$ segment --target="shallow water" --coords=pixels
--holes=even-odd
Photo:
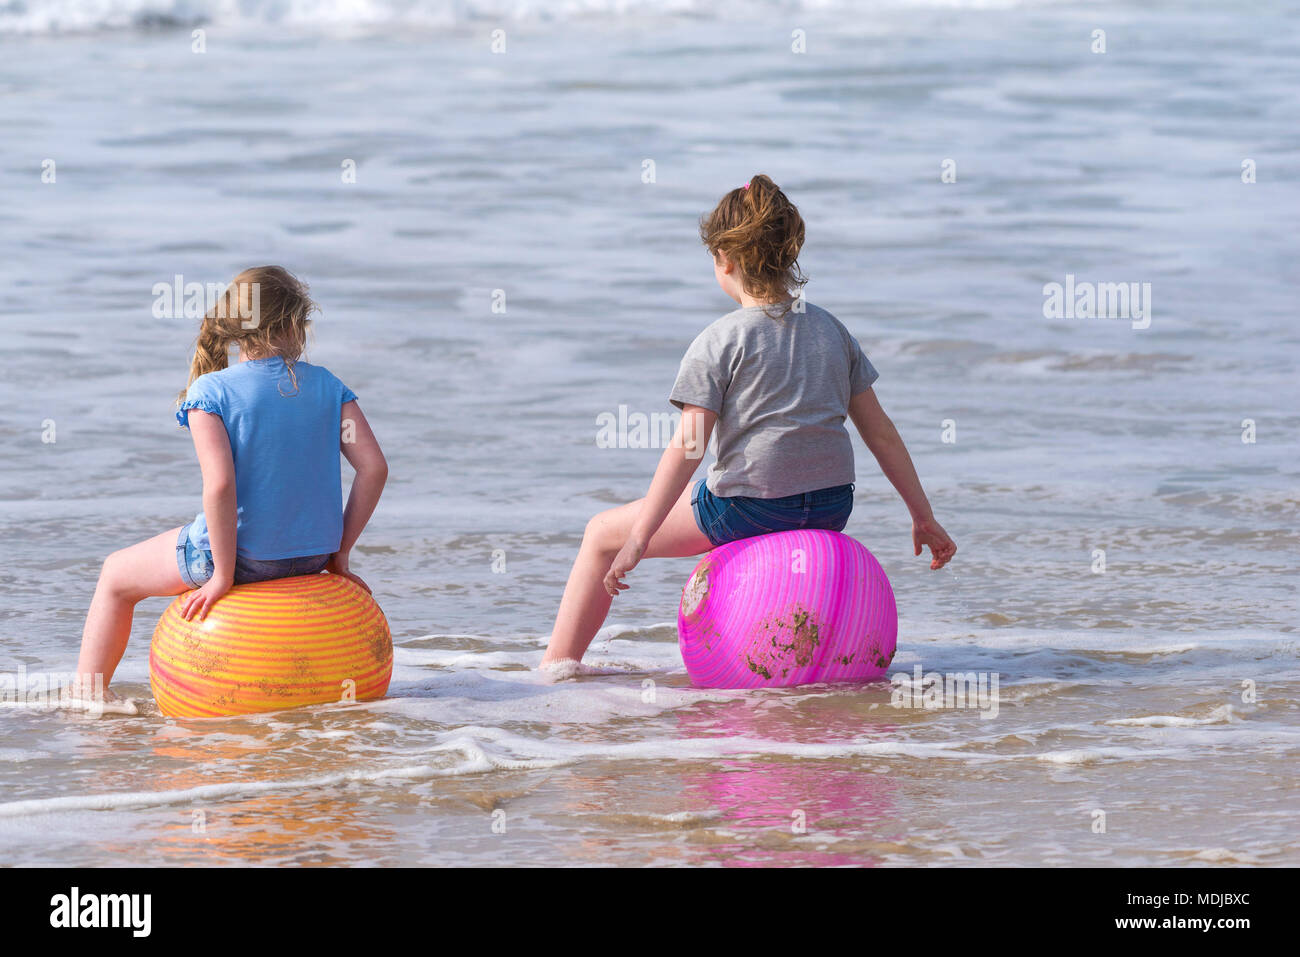
[[[684,3],[554,16],[425,3],[399,23],[348,23],[332,5],[207,24],[207,54],[190,53],[190,24],[51,32],[31,17],[0,16],[0,336],[0,670],[70,669],[99,562],[110,550],[187,521],[200,505],[192,448],[170,419],[195,324],[151,317],[152,285],[174,277],[219,283],[253,262],[280,261],[309,279],[323,310],[311,355],[356,389],[391,461],[390,488],[354,559],[390,618],[398,666],[386,701],[208,722],[0,709],[0,856],[16,864],[66,863],[1297,864],[1297,563],[1300,554],[1293,221],[1300,194],[1300,17],[1279,3],[1245,16],[1205,4],[811,6],[776,4],[711,14]],[[597,447],[597,415],[619,409],[660,413],[684,346],[727,306],[695,237],[695,219],[719,194],[759,170],[790,191],[808,221],[808,296],[849,324],[882,374],[876,389],[907,440],[937,510],[962,552],[941,574],[911,556],[906,513],[860,445],[853,533],[878,556],[895,587],[901,616],[896,670],[998,674],[999,710],[894,708],[889,685],[740,693],[691,689],[671,624],[690,560],[643,565],[587,659],[603,673],[552,684],[534,672],[586,516],[644,493],[658,451]],[[1114,319],[1044,319],[1044,283],[1151,282],[1151,327]],[[115,688],[148,702],[148,636],[164,600],[145,602]],[[127,24],[164,4],[116,5]],[[507,30],[507,53],[490,54],[488,33]],[[806,30],[808,53],[790,54],[791,30]],[[1108,53],[1088,52],[1095,28],[1107,29]],[[343,160],[357,161],[358,183],[340,183]],[[944,159],[957,160],[957,183],[939,182]],[[40,183],[44,159],[57,161],[57,183]],[[1241,183],[1246,158],[1257,162],[1258,183]]]

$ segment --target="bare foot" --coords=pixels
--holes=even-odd
[[[559,681],[574,677],[589,671],[577,660],[569,658],[545,661],[539,666],[539,670],[544,677],[552,681]]]

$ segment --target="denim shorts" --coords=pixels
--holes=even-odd
[[[777,498],[766,499],[740,496],[718,497],[709,490],[705,480],[700,479],[693,490],[691,502],[697,525],[715,547],[733,541],[771,532],[801,529],[824,529],[840,531],[845,527],[852,510],[854,485],[850,484]]]
[[[272,560],[257,560],[236,554],[233,583],[239,585],[262,581],[317,573],[323,570],[332,556],[328,554]],[[189,540],[190,525],[180,528],[176,547],[177,565],[183,582],[190,588],[200,588],[210,580],[215,570],[211,551],[197,549]]]

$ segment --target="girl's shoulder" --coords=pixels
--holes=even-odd
[[[325,398],[335,398],[344,403],[355,400],[357,395],[336,375],[326,367],[300,360],[293,365],[301,382],[314,383],[319,390],[323,393]]]
[[[714,320],[698,333],[692,341],[687,351],[687,356],[696,356],[700,354],[715,354],[736,343],[742,338],[743,322],[741,315],[745,310],[739,308]]]
[[[295,365],[295,369],[304,370],[309,377],[313,377],[324,383],[346,389],[341,379],[325,366],[315,364],[300,360]]]
[[[839,319],[828,310],[818,305],[805,301],[803,305],[804,314],[811,316],[820,321],[843,327]]]
[[[255,391],[261,387],[278,386],[279,382],[290,371],[290,366],[278,357],[274,359],[262,359],[233,363],[225,368],[209,372],[195,379],[190,388],[189,395],[218,394],[229,391],[236,392]],[[293,374],[300,383],[312,383],[334,388],[347,389],[338,377],[325,367],[302,360],[296,360],[291,366]]]
[[[751,330],[763,328],[765,320],[772,323],[772,318],[766,314],[761,307],[739,307],[717,318],[704,329],[700,336],[722,339],[741,337]]]
[[[808,303],[806,307],[808,314],[815,316],[817,320],[836,332],[844,339],[856,341],[855,337],[845,323],[827,309]]]
[[[763,309],[755,307],[739,307],[714,320],[700,332],[692,343],[691,352],[706,352],[717,354],[752,348],[776,329],[773,324],[779,321],[766,314]]]
[[[827,310],[810,302],[796,300],[792,307],[783,314],[774,315],[761,306],[739,308],[723,316],[706,328],[705,332],[719,337],[742,338],[754,336],[761,338],[779,337],[791,331],[794,325],[799,323],[833,327],[847,333],[846,327]]]
[[[226,368],[205,373],[195,378],[186,391],[188,397],[220,394],[229,378],[230,369]]]

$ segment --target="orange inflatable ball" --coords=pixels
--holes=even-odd
[[[161,712],[168,717],[218,717],[272,711],[314,704],[381,698],[391,681],[393,655],[390,628],[379,606],[363,588],[344,576],[325,573],[236,586],[214,606],[203,621],[182,618],[182,594],[166,609],[155,630],[150,653],[150,685]]]

